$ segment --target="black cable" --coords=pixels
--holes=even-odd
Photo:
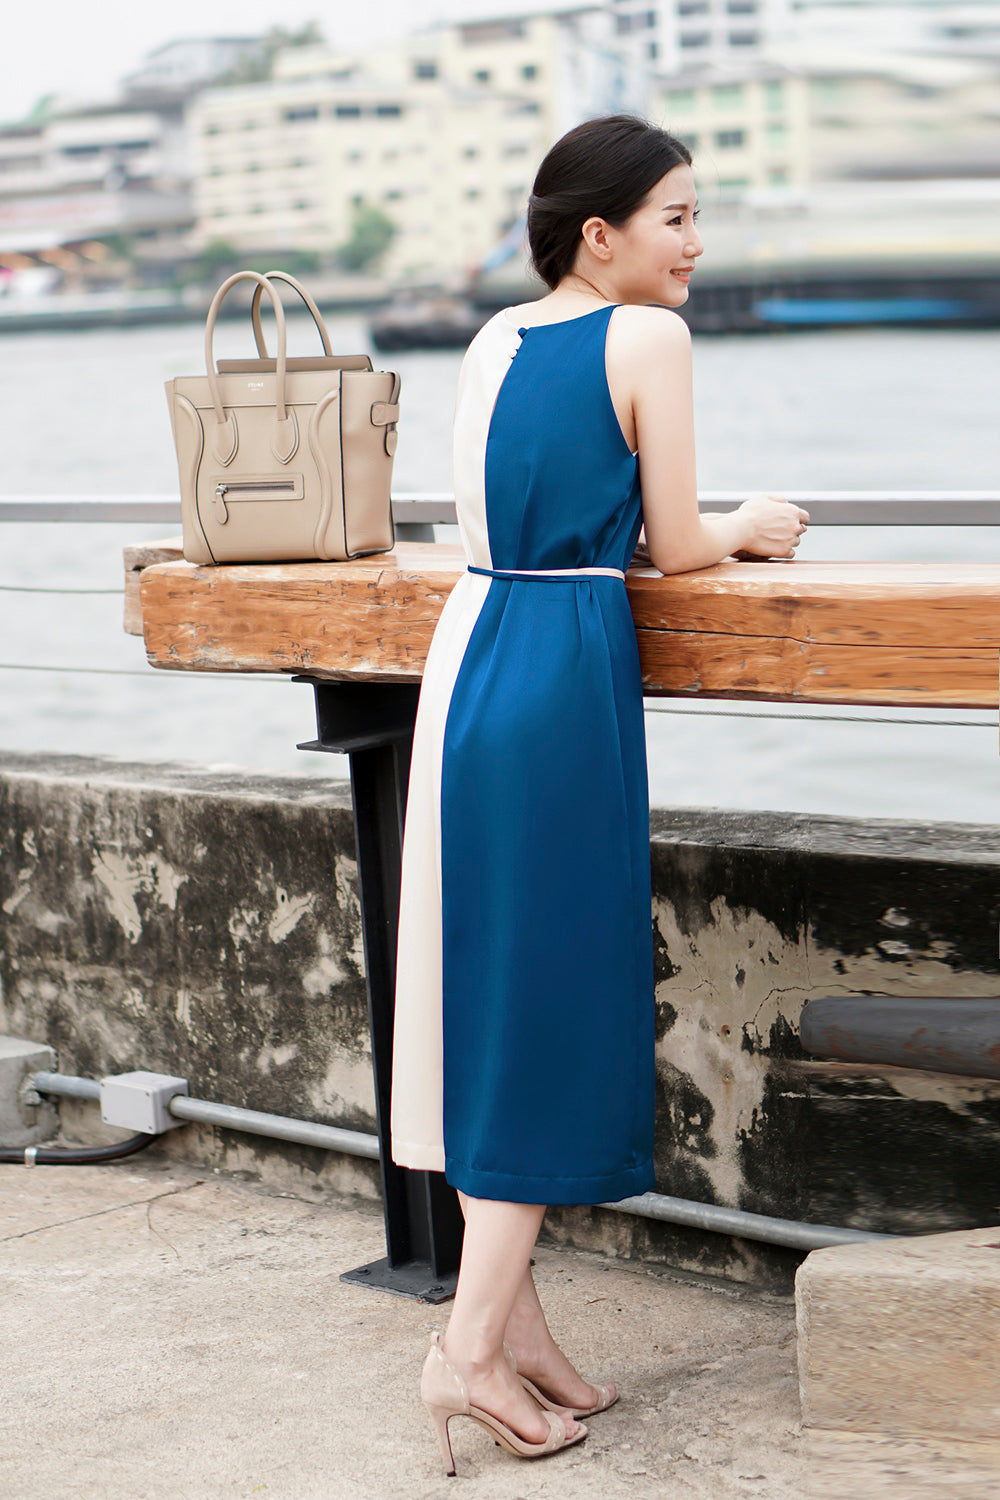
[[[61,1164],[66,1165],[108,1162],[134,1154],[146,1148],[160,1138],[159,1134],[141,1133],[116,1143],[101,1146],[58,1148],[50,1147],[0,1148],[0,1163],[10,1163],[28,1165]]]

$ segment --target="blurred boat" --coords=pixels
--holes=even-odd
[[[375,349],[381,352],[424,349],[461,349],[466,347],[490,315],[489,311],[479,308],[466,298],[442,292],[429,296],[399,297],[373,315],[370,321],[370,333]]]

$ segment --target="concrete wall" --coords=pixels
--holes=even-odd
[[[658,1074],[657,1172],[659,1191],[778,1215],[899,1232],[940,1230],[1000,1222],[995,1165],[1000,1138],[1000,1084],[902,1070],[807,1062],[798,1043],[797,1018],[810,996],[855,993],[999,996],[1000,840],[993,828],[681,810],[653,812],[651,832],[657,954]],[[140,1067],[186,1076],[196,1097],[374,1131],[362,948],[349,794],[342,783],[68,757],[0,755],[0,1031],[54,1045],[63,1071],[94,1077]],[[773,1286],[787,1286],[797,1255],[591,1209],[552,1210],[546,1228],[551,1239]],[[246,1171],[298,1192],[378,1194],[376,1164],[189,1125],[169,1137],[168,1149],[209,1166]],[[76,1139],[107,1138],[94,1106],[62,1102],[61,1119]]]

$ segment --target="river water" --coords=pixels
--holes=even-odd
[[[1000,338],[996,331],[926,331],[885,329],[694,340],[699,489],[705,490],[978,490],[1000,488],[1000,443],[994,405]],[[311,691],[286,680],[171,674],[146,667],[141,642],[121,629],[121,547],[164,534],[169,526],[8,524],[0,526],[0,749],[176,760],[327,776],[347,774],[346,758],[299,753],[294,744],[313,735]],[[769,809],[894,818],[1000,822],[997,714],[875,709],[808,709],[706,702],[652,707],[647,716],[651,796],[655,805]],[[175,493],[176,472],[162,382],[201,367],[198,325],[5,337],[0,342],[0,429],[4,495]],[[450,491],[450,422],[460,354],[445,351],[392,356],[402,375],[403,417],[394,477],[395,491]],[[805,558],[1000,560],[1000,528],[813,528],[800,552]],[[346,314],[329,319],[334,348],[352,352],[369,348],[364,317]],[[246,352],[249,330],[228,323],[219,330],[217,353]],[[289,319],[292,347],[311,349],[306,323]]]

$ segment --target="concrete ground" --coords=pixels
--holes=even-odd
[[[0,1167],[0,1274],[3,1290],[0,1420],[0,1493],[5,1499],[97,1497],[103,1500],[250,1500],[477,1500],[743,1500],[798,1500],[808,1492],[795,1371],[793,1304],[626,1267],[593,1255],[541,1249],[535,1271],[554,1331],[586,1373],[617,1382],[623,1397],[612,1411],[592,1419],[586,1443],[536,1463],[509,1458],[468,1420],[451,1423],[459,1478],[445,1479],[432,1430],[418,1398],[419,1373],[431,1330],[446,1322],[447,1310],[341,1283],[339,1272],[383,1254],[381,1216],[366,1206],[308,1202],[148,1155],[100,1167]]]
[[[812,1431],[805,1435],[804,1470],[808,1477],[804,1492],[810,1500],[899,1500],[995,1500],[1000,1493],[1000,1444],[993,1442],[951,1441],[938,1438],[921,1439],[857,1433]]]

